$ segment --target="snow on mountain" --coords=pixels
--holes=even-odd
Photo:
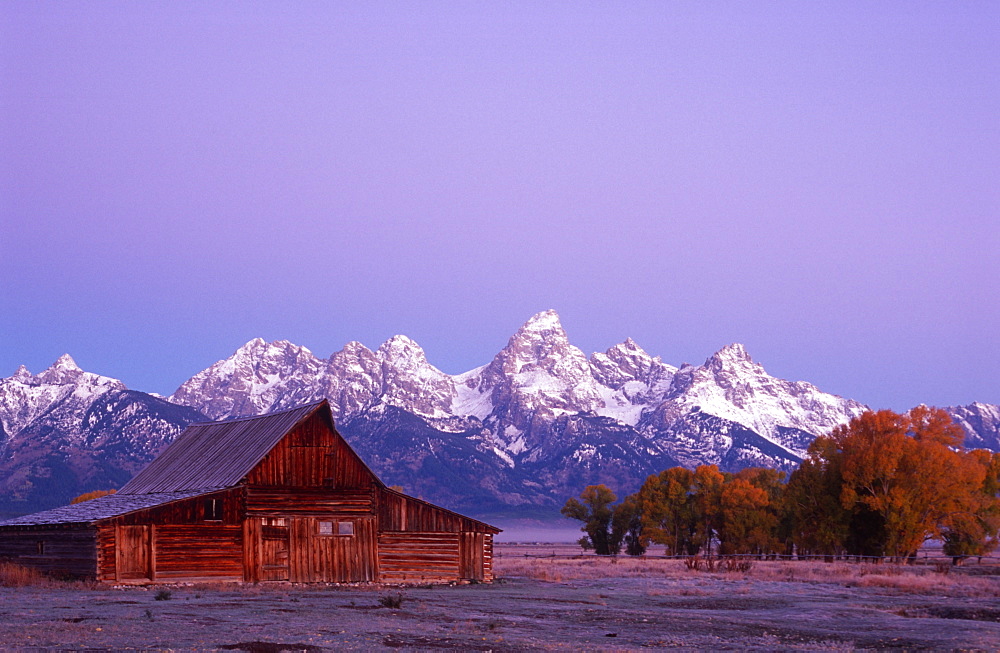
[[[243,345],[230,357],[221,361],[200,372],[183,384],[167,399],[171,402],[192,407],[214,419],[222,419],[228,417],[260,414],[283,408],[285,403],[294,398],[304,403],[312,399],[311,393],[324,366],[307,348],[295,345],[285,340],[267,343],[263,339],[257,338]]]
[[[81,370],[69,355],[64,355],[43,372],[33,376],[23,365],[11,376],[0,381],[0,509],[24,512],[59,505],[84,491],[117,487],[127,480],[177,435],[188,423],[207,419],[200,412],[139,392],[128,390],[121,381]]]
[[[976,402],[965,406],[953,406],[945,409],[957,424],[962,427],[966,435],[964,444],[968,448],[983,448],[995,451],[1000,451],[1000,406]]]
[[[868,409],[860,403],[823,392],[807,382],[791,382],[769,376],[760,364],[753,361],[742,344],[730,344],[709,357],[702,366],[685,366],[675,373],[666,400],[657,410],[658,420],[650,420],[658,429],[676,431],[670,428],[672,421],[693,413],[712,415],[749,429],[798,457],[803,456],[810,442],[818,435],[827,433],[840,424],[844,424]]]
[[[354,341],[325,361],[315,358],[307,349],[282,341],[269,344],[255,339],[183,384],[169,399],[195,408],[215,418],[262,413],[327,396],[338,420],[347,420],[392,406],[424,419],[427,424],[440,432],[469,432],[481,450],[492,452],[507,467],[554,458],[557,454],[552,428],[556,420],[564,416],[596,416],[640,432],[649,451],[687,461],[726,460],[726,453],[734,444],[727,432],[754,433],[761,441],[752,447],[763,460],[782,460],[785,466],[799,459],[812,439],[865,410],[861,404],[822,392],[810,384],[771,378],[738,343],[721,349],[700,366],[674,367],[647,353],[631,338],[589,358],[570,342],[557,313],[549,309],[531,317],[487,365],[456,375],[445,374],[429,363],[421,347],[407,336],[393,336],[374,352]],[[585,456],[582,449],[567,455]],[[746,445],[749,436],[736,439]]]
[[[125,385],[118,380],[82,371],[68,354],[63,354],[48,368],[37,375],[32,375],[22,364],[13,376],[0,380],[0,423],[5,434],[12,437],[36,420],[52,410],[54,406],[62,405],[62,412],[69,413],[89,405],[99,396],[108,392],[126,390]]]

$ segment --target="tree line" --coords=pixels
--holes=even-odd
[[[668,555],[820,555],[830,560],[845,556],[862,556],[906,561],[913,558],[927,539],[942,540],[944,553],[959,561],[967,557],[986,555],[997,547],[1000,528],[1000,453],[962,448],[963,432],[943,410],[920,406],[903,415],[887,410],[867,412],[811,443],[805,459],[791,475],[768,468],[747,468],[735,473],[723,473],[714,465],[703,465],[691,470],[678,466],[648,477],[639,491],[618,502],[615,493],[605,485],[589,485],[578,498],[568,499],[561,514],[583,522],[581,545],[601,555],[626,554],[642,555],[651,542],[664,545]]]

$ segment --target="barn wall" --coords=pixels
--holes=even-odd
[[[11,527],[0,531],[0,559],[12,562],[58,576],[85,578],[94,578],[97,573],[97,562],[98,554],[96,529],[84,526],[44,526],[42,527]]]
[[[392,490],[378,488],[378,512],[381,530],[388,531],[432,532],[479,532],[488,533],[497,532],[494,528],[486,524]]]
[[[353,535],[324,535],[319,533],[319,523],[327,519],[312,517],[298,518],[291,520],[291,558],[290,563],[291,579],[295,582],[360,582],[377,580],[376,530],[374,516],[369,516],[362,518],[347,519],[353,526]]]
[[[458,580],[460,576],[459,534],[455,533],[396,532],[380,532],[378,540],[379,579],[383,582],[445,582]]]
[[[241,526],[153,525],[155,574],[154,580],[165,582],[199,579],[243,581],[243,546]]]
[[[342,491],[307,488],[294,489],[288,488],[269,488],[249,487],[247,491],[246,505],[249,515],[256,516],[307,515],[369,515],[374,513],[374,493],[369,490],[348,490]]]
[[[243,488],[234,488],[143,510],[99,522],[97,541],[100,579],[107,582],[172,582],[186,580],[243,580],[243,539],[242,516],[245,504]],[[207,520],[205,499],[222,499],[222,520]]]

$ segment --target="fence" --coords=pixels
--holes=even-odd
[[[574,560],[593,559],[614,559],[620,557],[639,560],[686,560],[711,558],[718,559],[745,559],[757,561],[797,561],[806,562],[810,561],[882,564],[895,564],[899,562],[888,556],[865,556],[849,555],[829,556],[821,554],[715,554],[711,556],[699,555],[672,555],[664,553],[648,553],[641,556],[614,555],[608,556],[600,556],[592,552],[568,553],[557,553],[554,548],[550,551],[536,551],[546,546],[514,543],[497,544],[494,553],[494,558],[513,557]],[[957,564],[954,557],[931,551],[920,552],[916,557],[905,560],[905,564],[926,565],[956,564],[965,565],[1000,565],[1000,555],[971,556],[961,558]]]

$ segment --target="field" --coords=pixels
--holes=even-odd
[[[755,562],[747,572],[690,571],[683,562],[654,557],[637,560],[561,557],[578,549],[553,545],[498,545],[498,582],[491,585],[435,586],[395,588],[364,586],[184,586],[164,588],[104,588],[78,583],[40,582],[8,574],[7,583],[29,582],[21,587],[0,587],[0,640],[6,648],[50,648],[286,651],[452,648],[459,650],[629,650],[647,648],[848,650],[880,648],[994,650],[1000,648],[1000,569],[985,564],[959,568],[810,562]]]

